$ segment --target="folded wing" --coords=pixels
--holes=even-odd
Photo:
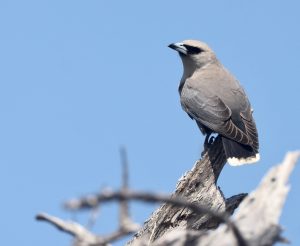
[[[251,135],[255,136],[256,128],[254,122],[254,127],[248,119],[242,118],[243,122],[248,121],[244,124],[246,130],[244,131],[235,124],[232,119],[232,113],[230,109],[218,96],[210,94],[204,90],[202,91],[191,88],[185,88],[181,96],[181,104],[184,110],[194,119],[210,129],[226,137],[235,141],[243,144],[252,146],[254,144]]]

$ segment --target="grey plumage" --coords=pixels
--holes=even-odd
[[[244,90],[239,83],[222,65],[218,60],[213,51],[205,43],[194,40],[187,40],[180,43],[170,44],[169,47],[177,51],[182,59],[184,71],[179,86],[180,99],[182,107],[189,116],[196,121],[202,133],[207,135],[205,145],[207,147],[209,136],[213,132],[221,134],[222,138],[224,150],[230,165],[240,165],[255,162],[259,160],[259,147],[257,129],[252,115],[252,111],[250,103]]]

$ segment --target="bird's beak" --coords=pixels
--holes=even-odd
[[[187,55],[187,50],[183,43],[173,43],[168,46],[168,47],[175,50],[181,54]]]

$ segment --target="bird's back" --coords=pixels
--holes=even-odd
[[[216,96],[221,99],[224,103],[231,111],[233,120],[239,123],[240,121],[240,113],[242,112],[246,117],[250,117],[251,113],[251,108],[250,103],[243,89],[238,80],[233,77],[219,62],[215,64],[210,64],[196,72],[189,78],[187,78],[182,88],[181,101],[184,102],[186,98],[191,96],[190,91],[194,90],[196,94],[198,92],[208,97],[212,96]]]

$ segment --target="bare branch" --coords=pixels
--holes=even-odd
[[[36,219],[48,222],[55,226],[59,229],[75,237],[75,241],[74,245],[79,246],[91,245],[92,246],[102,246],[119,239],[129,234],[137,232],[140,228],[140,226],[132,221],[130,218],[129,212],[128,199],[119,198],[120,206],[119,227],[116,231],[106,236],[97,236],[90,232],[78,223],[67,221],[62,220],[56,217],[45,214],[37,214]],[[128,167],[127,154],[125,148],[120,149],[121,156],[122,172],[122,182],[121,193],[127,193],[128,189]],[[90,220],[89,218],[88,226],[92,226],[97,218],[99,203],[92,207],[92,212]],[[88,198],[89,201],[94,200],[92,196]]]
[[[122,147],[120,150],[121,159],[122,171],[122,184],[121,191],[126,192],[128,189],[129,184],[128,180],[129,178],[128,171],[128,166],[127,153],[125,147]],[[133,223],[130,218],[128,202],[128,200],[120,200],[120,205],[119,220],[120,228],[125,228],[131,224]]]
[[[226,162],[226,157],[223,148],[222,139],[218,136],[204,154],[201,160],[196,161],[193,168],[181,177],[172,196],[184,197],[186,199],[191,203],[199,204],[200,203],[210,209],[217,212],[222,213],[226,211],[232,213],[234,208],[238,206],[239,199],[233,200],[231,208],[227,210],[227,203],[220,189],[216,184],[219,176]],[[199,215],[190,210],[167,203],[165,203],[158,208],[145,223],[143,228],[139,231],[127,245],[130,245],[140,238],[151,237],[151,242],[153,242],[175,228],[201,230],[207,230],[218,227],[220,220],[205,213]]]
[[[129,186],[129,180],[128,165],[128,161],[127,152],[125,147],[122,147],[120,150],[121,161],[122,169],[122,187],[123,189],[127,189]]]
[[[69,221],[65,221],[57,217],[48,215],[49,214],[41,213],[36,216],[36,220],[44,221],[49,223],[53,225],[58,229],[67,233],[75,237],[77,241],[81,242],[79,241],[86,243],[81,245],[91,245],[95,244],[104,245],[103,241],[100,237],[96,236],[81,225],[77,223]]]
[[[266,246],[272,245],[277,242],[284,242],[288,241],[280,236],[281,230],[278,224],[280,215],[289,189],[287,184],[288,178],[291,172],[300,156],[300,151],[295,151],[287,154],[282,164],[274,167],[270,170],[262,180],[260,185],[242,201],[234,217],[234,222],[249,244],[250,245],[259,245]],[[202,246],[203,245],[214,245],[223,246],[228,245],[235,246],[241,244],[234,243],[234,238],[232,233],[228,230],[228,226],[222,224],[218,229],[209,231],[207,234],[197,235],[201,238],[196,239],[192,245]],[[165,234],[166,240],[167,242],[171,236],[175,241],[176,237],[173,233],[172,235]],[[164,245],[164,237],[162,237],[157,245]]]
[[[111,242],[115,241],[125,236],[136,232],[140,229],[140,225],[139,225],[135,223],[131,220],[129,210],[128,199],[120,199],[119,204],[119,226],[118,230],[108,235],[103,238],[103,241],[108,243]],[[128,164],[127,153],[125,147],[121,147],[120,151],[122,170],[122,182],[121,191],[123,192],[127,192],[129,188],[129,181]]]
[[[125,236],[129,235],[133,233],[136,233],[140,228],[140,226],[138,225],[132,225],[131,228],[129,224],[128,226],[124,227],[121,227],[116,231],[107,236],[103,237],[103,241],[107,243],[110,243],[120,239]],[[99,245],[94,245],[97,246]]]
[[[288,178],[300,155],[300,151],[288,153],[282,164],[272,168],[264,178],[258,188],[249,195],[241,194],[225,199],[216,183],[219,175],[225,163],[224,155],[222,151],[220,138],[216,138],[213,144],[204,155],[203,159],[196,162],[195,166],[181,178],[172,196],[154,193],[133,191],[128,188],[128,163],[125,148],[121,149],[122,177],[122,186],[119,192],[107,190],[94,195],[68,201],[64,205],[66,209],[74,211],[85,209],[95,209],[102,203],[112,201],[118,201],[120,205],[119,228],[114,232],[105,236],[95,235],[79,224],[74,222],[62,220],[56,217],[45,214],[37,214],[36,219],[48,222],[63,231],[75,237],[75,246],[104,246],[126,235],[136,232],[140,227],[130,220],[128,200],[136,200],[154,203],[161,202],[165,203],[150,217],[143,228],[127,245],[170,245],[174,246],[191,245],[204,246],[216,245],[223,246],[227,245],[236,246],[261,245],[265,246],[272,245],[276,242],[286,242],[287,240],[281,237],[281,229],[278,224],[279,219],[289,188],[287,184]],[[238,206],[239,208],[232,221],[229,217]],[[226,223],[215,229],[221,223]]]
[[[121,191],[114,192],[112,191],[106,191],[97,195],[79,199],[75,199],[65,203],[65,208],[72,210],[76,210],[83,209],[92,208],[100,203],[116,200],[120,201],[126,199],[135,200],[139,200],[147,202],[163,202],[177,206],[187,208],[199,215],[207,214],[222,222],[226,223],[232,230],[240,246],[247,245],[247,244],[243,237],[236,226],[232,222],[229,218],[228,213],[220,213],[210,209],[208,207],[198,204],[190,202],[183,197],[178,197],[166,195],[151,193],[144,192],[126,191],[127,192]]]
[[[146,202],[164,202],[181,207],[186,207],[197,213],[201,214],[203,213],[207,213],[213,216],[222,222],[226,222],[227,215],[215,212],[216,211],[211,210],[205,206],[198,204],[191,203],[182,197],[171,197],[168,195],[139,191],[131,191],[129,190],[125,192],[123,191],[111,191],[104,191],[100,194],[97,194],[93,196],[83,197],[79,199],[73,199],[65,203],[65,209],[71,210],[92,209],[100,203],[109,202],[114,200],[118,201],[123,200],[138,200]]]

